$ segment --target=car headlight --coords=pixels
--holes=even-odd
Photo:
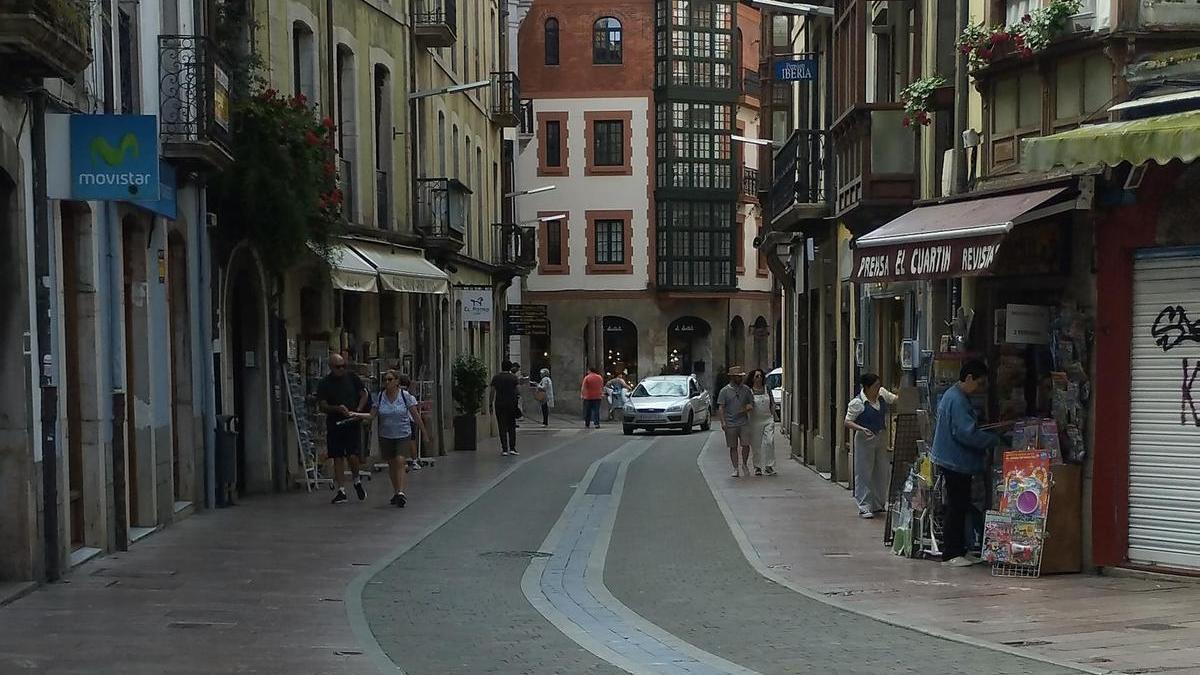
[[[680,412],[684,407],[684,403],[676,403],[667,408],[667,412]]]
[[[624,407],[624,412],[628,414],[635,414],[636,410],[632,403],[626,403]]]

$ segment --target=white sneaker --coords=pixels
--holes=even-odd
[[[730,476],[733,478],[740,478],[741,475],[737,469],[734,469]]]
[[[422,468],[422,464],[418,461],[415,461],[411,462],[411,467],[414,471],[423,469]]]
[[[863,519],[872,519],[875,517],[873,513],[869,511],[860,511],[859,517]]]
[[[509,456],[509,454],[510,454],[508,450],[503,450],[501,454],[503,456]]]
[[[976,562],[964,556],[958,556],[942,563],[945,565],[951,567],[966,567],[973,566]]]

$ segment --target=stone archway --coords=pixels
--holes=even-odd
[[[622,372],[626,372],[634,380],[638,380],[638,341],[637,326],[631,321],[621,316],[604,316],[603,321],[603,368],[606,379],[613,377]]]
[[[753,368],[758,368],[767,371],[771,370],[769,347],[769,340],[770,328],[765,317],[759,315],[749,329],[752,340],[752,362]]]
[[[224,408],[237,418],[239,426],[234,461],[234,479],[229,481],[239,494],[268,492],[271,488],[274,468],[271,438],[270,373],[271,361],[268,348],[267,282],[257,254],[243,244],[233,251],[225,278],[222,315],[226,404]]]
[[[734,316],[730,323],[727,344],[727,366],[737,366],[748,367],[749,365],[746,361],[746,352],[745,348],[746,336],[746,327],[743,319],[739,316]]]

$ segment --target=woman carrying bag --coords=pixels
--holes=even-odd
[[[553,383],[551,378],[549,369],[544,368],[540,370],[541,379],[536,386],[534,393],[534,397],[539,403],[541,408],[543,423],[543,427],[548,427],[549,413],[555,404]]]

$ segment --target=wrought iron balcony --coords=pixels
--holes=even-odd
[[[492,72],[491,85],[492,92],[491,99],[491,113],[493,121],[502,127],[517,127],[522,123],[521,108],[521,102],[519,96],[519,79],[516,73],[510,71]]]
[[[514,269],[520,272],[528,272],[536,266],[536,229],[532,227],[524,227],[513,224],[494,224],[495,234],[493,238],[494,253],[493,262],[499,266]]]
[[[467,225],[467,216],[471,191],[468,187],[456,179],[450,178],[417,178],[418,200],[417,228],[424,238],[427,247],[438,249],[457,251],[463,247]]]
[[[825,132],[817,130],[795,130],[782,147],[773,156],[773,181],[769,191],[768,202],[772,226],[776,229],[784,229],[803,220],[823,217],[828,214],[830,207],[825,187],[827,165]]]
[[[759,173],[757,169],[747,167],[743,167],[742,172],[741,191],[743,195],[756,199],[759,191]]]
[[[164,35],[159,37],[160,97],[160,135],[163,156],[169,160],[200,169],[220,170],[232,163],[229,78],[221,64],[215,46],[206,37],[189,35]]]
[[[530,99],[523,99],[520,103],[520,114],[519,137],[527,139],[532,138],[535,133],[535,122],[533,101]]]
[[[390,176],[389,172],[376,169],[376,225],[382,229],[389,229],[391,225],[391,204],[390,195],[391,191]]]
[[[456,15],[456,0],[415,0],[413,7],[413,28],[414,38],[418,46],[428,48],[439,48],[452,46],[456,41],[457,20]]]
[[[33,79],[47,77],[73,80],[92,62],[91,21],[92,2],[88,0],[0,0],[0,79]]]
[[[762,96],[762,84],[760,75],[757,70],[743,69],[742,86],[742,96],[750,97],[761,100]]]

